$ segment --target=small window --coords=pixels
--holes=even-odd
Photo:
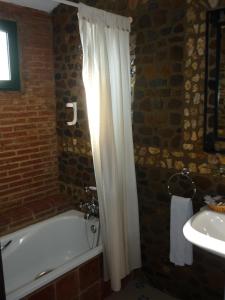
[[[19,62],[18,51],[17,31],[17,27],[16,22],[4,20],[0,20],[0,90],[19,90],[20,88]]]

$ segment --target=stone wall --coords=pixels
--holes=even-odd
[[[60,185],[61,191],[72,196],[76,204],[80,201],[83,194],[84,185],[90,185],[94,184],[94,176],[92,159],[91,155],[90,140],[84,98],[84,90],[82,80],[82,52],[78,28],[78,21],[76,15],[76,10],[69,8],[71,7],[61,6],[55,10],[53,17],[54,31],[55,65],[56,94],[57,106],[57,128],[59,143],[59,157],[60,179]],[[65,123],[71,118],[70,112],[66,110],[65,106],[67,102],[73,101],[78,101],[78,125],[69,127]]]
[[[140,212],[143,267],[153,285],[174,295],[181,299],[189,299],[219,300],[222,296],[225,279],[225,264],[223,260],[196,248],[194,252],[194,264],[190,267],[176,267],[169,262],[169,239],[170,199],[167,189],[167,181],[170,175],[184,167],[189,168],[196,183],[198,192],[193,200],[195,211],[203,205],[203,195],[207,193],[225,194],[225,180],[217,174],[218,168],[225,163],[225,157],[221,155],[210,155],[203,152],[203,111],[204,89],[204,53],[205,13],[209,6],[208,1],[180,0],[99,1],[93,3],[99,8],[133,17],[131,37],[131,50],[132,82],[134,98],[133,111],[133,121],[134,143]],[[94,176],[88,129],[83,86],[81,78],[82,56],[76,13],[76,9],[60,6],[54,11],[56,85],[58,124],[58,132],[60,147],[60,174],[61,190],[67,194],[73,195],[74,204],[85,198],[83,187],[94,183]],[[68,127],[64,124],[70,117],[65,108],[65,102],[77,99],[79,110],[77,127]],[[225,5],[224,0],[218,4]]]
[[[94,173],[88,125],[84,89],[82,79],[82,50],[79,32],[77,14],[77,10],[70,7],[61,5],[53,13],[54,38],[55,58],[55,71],[56,89],[57,111],[57,128],[59,143],[59,157],[60,179],[60,186],[61,192],[73,196],[74,204],[78,204],[81,200],[85,200],[84,186],[95,185]],[[69,127],[65,122],[72,118],[70,110],[65,108],[66,102],[78,101],[78,125]],[[126,6],[124,1],[117,1],[121,3],[99,1],[98,6],[102,8],[114,9],[118,12],[123,11]]]

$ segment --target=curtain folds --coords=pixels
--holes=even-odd
[[[129,41],[130,22],[128,18],[116,15],[81,4],[78,13],[81,39],[83,50],[83,78],[85,89],[89,124],[96,181],[100,211],[101,230],[102,234],[105,277],[110,279],[113,291],[118,291],[121,287],[121,280],[133,270],[141,266],[139,220],[133,146],[131,116],[130,58]]]

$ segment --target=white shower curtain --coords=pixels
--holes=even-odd
[[[111,281],[111,287],[115,292],[121,289],[121,280],[133,270],[141,266],[139,221],[138,204],[135,172],[131,117],[131,98],[129,41],[130,23],[128,18],[116,15],[81,4],[78,11],[80,33],[83,49],[83,79],[85,87],[87,108],[97,189],[100,208],[100,216],[103,247],[105,274]]]

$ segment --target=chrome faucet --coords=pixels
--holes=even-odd
[[[81,200],[80,205],[81,210],[84,210],[85,215],[84,216],[85,219],[88,219],[92,216],[98,217],[99,215],[99,207],[97,199],[93,192],[95,192],[97,191],[96,187],[91,186],[89,187],[85,187],[85,192],[87,193],[91,193],[91,200],[83,202]]]

